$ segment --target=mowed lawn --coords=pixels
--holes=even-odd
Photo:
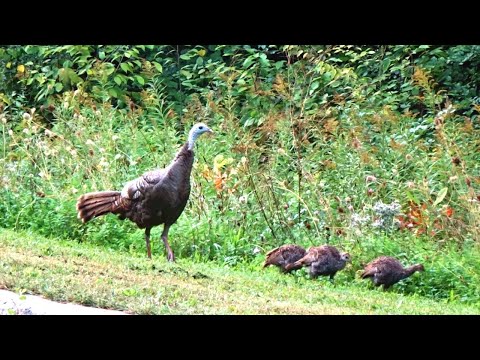
[[[234,269],[213,263],[196,263],[188,259],[178,259],[176,264],[168,263],[163,254],[154,253],[151,261],[145,256],[112,250],[88,244],[46,238],[24,232],[17,232],[1,229],[0,234],[0,287],[21,293],[41,295],[49,299],[64,302],[72,302],[101,308],[121,310],[131,314],[439,314],[480,314],[480,308],[457,303],[437,302],[427,298],[396,293],[394,288],[387,293],[371,287],[367,282],[357,279],[345,279],[338,275],[333,284],[325,278],[313,280],[301,275],[282,275],[274,268],[261,269],[261,266],[242,269]]]

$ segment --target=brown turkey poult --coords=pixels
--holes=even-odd
[[[406,268],[405,269],[398,260],[392,257],[386,256],[382,256],[375,259],[366,265],[361,275],[361,279],[370,278],[376,287],[383,285],[383,289],[385,290],[401,280],[407,278],[417,271],[424,271],[424,266],[421,264],[416,264]]]
[[[287,244],[276,248],[270,251],[266,254],[266,259],[264,263],[263,268],[264,268],[270,265],[274,265],[280,268],[283,272],[287,273],[291,271],[286,269],[287,265],[291,264],[300,259],[306,254],[306,250],[302,247],[297,245],[291,244]]]
[[[347,262],[351,261],[350,253],[340,253],[336,247],[328,245],[324,245],[316,247],[310,247],[304,257],[293,263],[286,266],[286,271],[295,270],[304,266],[309,267],[310,277],[315,278],[321,275],[324,276],[330,276],[330,280],[332,280],[337,272],[345,267]]]
[[[175,261],[174,254],[168,242],[168,233],[170,226],[176,222],[186,206],[190,193],[190,176],[194,159],[194,149],[195,140],[205,132],[213,133],[209,127],[202,123],[197,123],[190,130],[188,140],[178,152],[173,160],[166,168],[150,171],[127,183],[121,191],[104,191],[87,193],[79,197],[76,207],[78,212],[78,216],[84,223],[96,217],[110,213],[117,214],[121,220],[128,219],[136,223],[139,228],[145,228],[145,238],[148,258],[151,258],[150,233],[153,226],[164,224],[164,228],[161,237],[166,248],[168,261]]]

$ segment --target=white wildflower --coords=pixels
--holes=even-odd
[[[115,156],[115,160],[118,160],[122,158],[122,155],[120,154],[116,154]]]
[[[261,252],[261,249],[259,247],[255,246],[252,252],[254,255],[255,255]]]
[[[92,146],[96,144],[91,140],[91,139],[87,139],[85,143],[87,145]]]
[[[116,141],[120,139],[120,137],[116,135],[113,135],[112,138],[113,141]]]
[[[380,201],[376,203],[373,207],[373,209],[378,216],[379,214],[379,218],[372,224],[374,227],[378,227],[382,229],[389,229],[397,225],[394,220],[394,217],[400,213],[401,206],[396,199],[393,203],[389,204],[385,204]]]
[[[14,134],[12,129],[9,129],[8,132],[9,136],[13,136]]]
[[[360,214],[354,213],[353,213],[351,217],[351,226],[354,227],[358,227],[363,225],[369,221],[370,219],[371,218],[367,215],[362,217]]]
[[[28,113],[23,113],[22,118],[23,116],[23,119],[27,121],[31,120],[32,116]]]

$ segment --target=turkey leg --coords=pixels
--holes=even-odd
[[[150,237],[150,230],[152,229],[147,227],[145,230],[145,238],[147,250],[147,255],[151,260],[151,254]]]
[[[164,227],[164,229],[162,233],[161,238],[162,239],[164,244],[167,251],[167,257],[168,261],[174,262],[175,260],[174,254],[168,242],[168,230],[169,232],[170,225],[165,224]]]

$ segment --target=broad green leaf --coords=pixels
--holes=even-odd
[[[284,60],[280,61],[275,62],[275,66],[276,70],[278,70],[283,67],[283,66],[285,62]]]
[[[145,84],[145,80],[143,79],[144,78],[138,75],[135,75],[135,78],[137,82],[141,85],[144,85]]]
[[[181,70],[180,73],[188,79],[190,79],[192,77],[192,73],[186,70]]]
[[[433,205],[435,206],[442,202],[445,197],[447,193],[448,189],[447,187],[443,187],[439,192],[435,201]]]
[[[68,74],[67,69],[63,68],[61,68],[58,73],[59,78],[64,84],[68,82],[69,81],[69,77]]]
[[[100,51],[99,54],[99,59],[102,60],[105,58],[105,52],[104,51]]]
[[[319,87],[320,84],[319,81],[313,81],[311,85],[310,95],[311,94]]]
[[[249,56],[244,62],[242,66],[244,67],[242,68],[248,68],[253,62],[254,61],[253,56]]]
[[[110,75],[115,72],[115,67],[110,63],[106,63],[105,66],[106,64],[105,68],[106,66],[105,73],[106,75]]]
[[[71,69],[69,69],[69,77],[72,84],[76,84],[82,82],[82,79]]]
[[[121,69],[128,73],[128,72],[132,71],[131,70],[130,66],[126,63],[121,63],[120,65]]]
[[[155,67],[159,73],[162,73],[163,72],[163,68],[161,64],[157,62],[154,61],[152,62]]]
[[[390,65],[391,64],[391,60],[388,58],[387,58],[382,61],[382,71],[385,73]]]
[[[63,88],[63,84],[61,83],[57,83],[56,82],[55,87],[56,92],[60,92]]]
[[[259,57],[260,63],[264,66],[268,67],[270,64],[270,63],[268,59],[266,54],[262,53]]]
[[[122,82],[122,78],[121,80],[120,76],[116,75],[114,78],[115,83],[120,86]]]

